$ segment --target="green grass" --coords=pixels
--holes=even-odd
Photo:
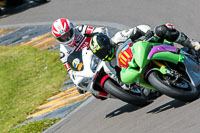
[[[58,55],[58,51],[40,50],[36,48],[31,47],[27,47],[15,46],[11,47],[1,46],[0,49],[0,132],[7,132],[15,126],[24,122],[26,117],[36,111],[36,107],[41,104],[49,97],[57,93],[62,86],[63,81],[66,80],[66,75],[67,73],[60,60]]]
[[[39,133],[43,131],[52,125],[56,123],[59,119],[60,118],[57,118],[53,119],[48,119],[37,121],[32,122],[27,124],[14,129],[10,130],[9,133]]]

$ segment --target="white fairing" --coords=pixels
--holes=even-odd
[[[92,93],[97,93],[97,91],[92,88],[93,81],[92,80],[96,74],[98,72],[103,68],[106,73],[113,79],[117,80],[116,73],[114,69],[110,66],[106,62],[102,61],[95,56],[92,52],[91,50],[87,50],[87,48],[84,48],[82,51],[82,56],[84,67],[85,68],[81,71],[77,72],[76,71],[72,71],[71,75],[73,75],[72,78],[72,79],[76,85],[78,87],[84,91],[88,91]],[[96,62],[93,61],[96,59]]]
[[[82,89],[82,90],[86,91],[88,90],[87,86],[89,85],[82,82],[87,82],[89,83],[94,75],[95,75],[95,71],[94,73],[91,69],[92,59],[93,59],[92,57],[94,56],[91,50],[87,50],[87,48],[84,48],[82,51],[82,56],[84,67],[85,68],[81,71],[71,71],[71,74],[69,75],[73,75],[71,77],[75,85]],[[81,83],[86,85],[85,86],[81,85]],[[94,64],[92,65],[96,65],[98,64]]]
[[[92,61],[92,56],[94,56],[91,50],[87,50],[87,48],[84,48],[82,51],[82,55],[84,67],[84,70],[82,71],[77,71],[79,72],[74,71],[73,73],[75,74],[75,72],[77,76],[87,77],[88,78],[92,78],[94,74],[90,67],[90,65]]]

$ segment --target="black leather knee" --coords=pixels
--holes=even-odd
[[[159,25],[161,26],[157,26],[155,29],[155,34],[162,39],[165,39],[172,42],[176,41],[176,39],[177,39],[179,35],[179,31],[177,31],[177,30],[173,28],[169,28],[165,25]]]

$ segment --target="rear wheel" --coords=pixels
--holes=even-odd
[[[159,90],[162,93],[168,96],[176,99],[179,100],[186,102],[190,102],[198,98],[198,93],[199,93],[196,87],[193,86],[190,82],[183,78],[181,78],[178,80],[171,82],[170,79],[168,80],[165,78],[164,77],[161,73],[157,71],[154,71],[150,73],[148,77],[148,80],[152,86]]]
[[[115,81],[108,78],[104,83],[104,85],[103,86],[106,91],[115,97],[125,102],[129,103],[133,105],[136,105],[141,107],[149,104],[150,103],[152,102],[148,100],[145,97],[132,94],[128,92],[123,89],[118,85],[115,82]]]

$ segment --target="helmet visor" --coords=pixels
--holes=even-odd
[[[57,38],[58,40],[58,41],[62,42],[66,42],[70,41],[73,37],[74,31],[72,27],[68,32],[65,33],[61,36]]]

